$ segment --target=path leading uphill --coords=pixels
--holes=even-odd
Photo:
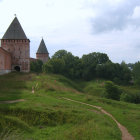
[[[109,113],[103,109],[101,108],[103,107],[91,105],[83,102],[77,101],[67,98],[62,97],[64,98],[63,99],[74,102],[82,104],[88,106],[99,109],[101,112],[107,115],[111,118],[113,119],[111,120],[114,120],[118,126],[118,127],[120,130],[122,134],[122,140],[134,140],[134,138],[123,125],[122,125]]]
[[[74,102],[88,106],[95,108],[99,110],[103,113],[107,115],[111,118],[113,119],[111,120],[114,120],[118,126],[118,127],[120,130],[122,134],[122,140],[134,140],[134,138],[123,125],[122,125],[109,113],[102,108],[103,107],[91,105],[83,102],[73,100],[68,98],[62,97],[62,99],[63,99]],[[23,99],[19,99],[17,100],[4,101],[0,101],[0,104],[10,104],[20,102],[26,101]]]

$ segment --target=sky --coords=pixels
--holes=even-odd
[[[14,18],[14,14],[16,14],[27,36],[31,40],[30,47],[30,53],[31,57],[35,57],[36,52],[42,38],[43,37],[51,57],[56,51],[63,49],[72,52],[76,56],[82,57],[83,54],[87,54],[93,52],[97,52],[106,53],[113,62],[120,63],[124,61],[127,63],[132,63],[140,61],[140,0],[0,0],[0,39],[3,36],[10,24]]]

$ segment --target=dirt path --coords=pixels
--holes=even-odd
[[[113,119],[111,120],[114,120],[118,126],[118,127],[120,130],[122,134],[122,140],[134,140],[134,138],[123,125],[122,125],[109,113],[103,109],[101,108],[103,107],[97,106],[96,106],[85,103],[78,101],[73,100],[68,98],[64,98],[63,96],[63,99],[74,102],[89,106],[95,108],[99,109],[101,112],[107,115]]]
[[[26,101],[23,99],[16,99],[18,100],[14,100],[4,101],[0,101],[0,104],[10,104],[20,102]]]

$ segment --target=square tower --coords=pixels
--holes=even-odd
[[[11,63],[12,71],[14,71],[29,72],[30,70],[30,41],[26,36],[17,18],[18,17],[15,17],[1,40],[1,47],[5,50],[11,54]]]
[[[43,39],[42,37],[42,39],[36,54],[36,58],[40,60],[44,63],[46,63],[49,59],[49,54],[47,48]]]

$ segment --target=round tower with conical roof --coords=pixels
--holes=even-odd
[[[36,54],[36,58],[40,60],[44,63],[46,63],[47,62],[49,58],[49,54],[44,41],[42,37],[42,39]]]
[[[15,17],[1,40],[1,47],[5,50],[11,54],[11,61],[12,59],[11,65],[12,71],[17,70],[15,71],[28,72],[30,71],[30,41],[26,36],[17,18],[18,17]]]

